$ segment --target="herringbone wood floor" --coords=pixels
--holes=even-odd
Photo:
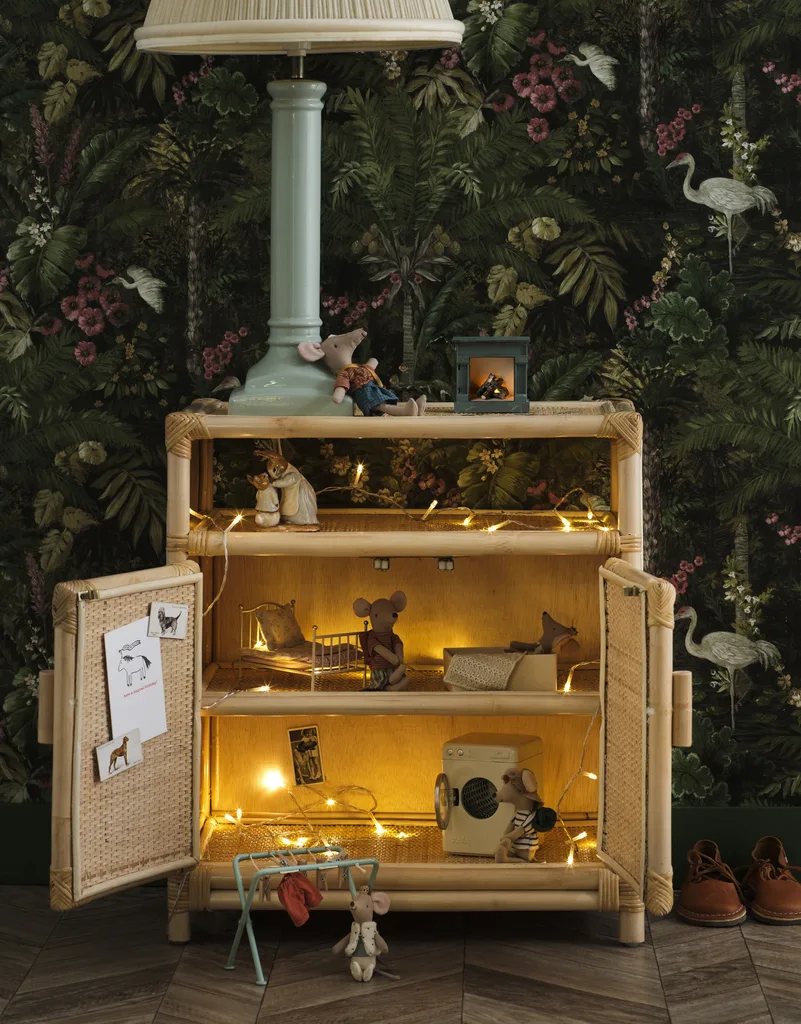
[[[346,915],[318,913],[305,927],[296,930],[282,912],[257,917],[257,931],[268,987],[256,987],[246,945],[234,973],[222,970],[233,933],[233,914],[200,915],[191,945],[171,948],[164,939],[166,896],[159,888],[145,888],[103,900],[65,915],[49,911],[45,888],[0,886],[0,1024],[285,1024],[290,1021],[312,1021],[316,1024],[801,1024],[801,929],[765,927],[749,921],[743,928],[720,930],[691,928],[672,918],[651,922],[648,944],[636,949],[621,948],[615,941],[616,922],[612,915],[528,914],[390,915],[380,922],[399,981],[376,978],[366,986],[351,980],[345,959],[331,955],[330,948],[349,927]]]

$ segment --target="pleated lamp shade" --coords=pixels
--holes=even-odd
[[[304,54],[404,49],[409,50],[453,46],[461,44],[464,25],[453,18],[448,0],[151,0],[145,24],[135,33],[139,50],[176,53],[221,54],[246,53],[299,55]]]

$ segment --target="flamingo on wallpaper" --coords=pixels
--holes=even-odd
[[[668,165],[667,169],[686,166],[687,171],[683,185],[684,195],[691,201],[709,208],[724,215],[726,219],[730,273],[733,273],[732,246],[732,217],[754,208],[763,214],[778,204],[775,194],[764,186],[751,186],[735,179],[718,177],[705,179],[696,190],[692,188],[691,182],[696,166],[695,159],[690,153],[682,152]]]
[[[697,626],[698,618],[696,611],[691,607],[686,606],[679,609],[675,616],[676,620],[689,620],[690,624],[685,639],[686,650],[695,657],[706,660],[725,670],[729,678],[732,709],[732,728],[734,728],[735,682],[735,674],[754,664],[758,664],[765,668],[771,667],[777,670],[781,665],[781,656],[779,650],[770,642],[762,640],[754,641],[741,634],[719,631],[706,634],[699,642],[695,642],[693,634]]]

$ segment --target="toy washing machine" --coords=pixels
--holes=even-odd
[[[537,779],[541,779],[542,739],[532,736],[483,733],[470,733],[444,743],[442,752],[443,768],[435,783],[435,810],[437,823],[443,834],[443,848],[446,853],[474,856],[493,856],[501,837],[514,812],[511,804],[498,804],[495,791],[501,786],[504,773],[511,768],[530,769]]]

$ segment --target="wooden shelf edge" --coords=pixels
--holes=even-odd
[[[316,715],[405,715],[409,716],[492,715],[593,715],[598,708],[598,693],[540,693],[529,691],[464,693],[436,692],[376,693],[354,692],[276,692],[238,691],[226,697],[218,691],[207,691],[203,696],[201,713],[207,717],[261,715],[269,716],[311,714]]]

